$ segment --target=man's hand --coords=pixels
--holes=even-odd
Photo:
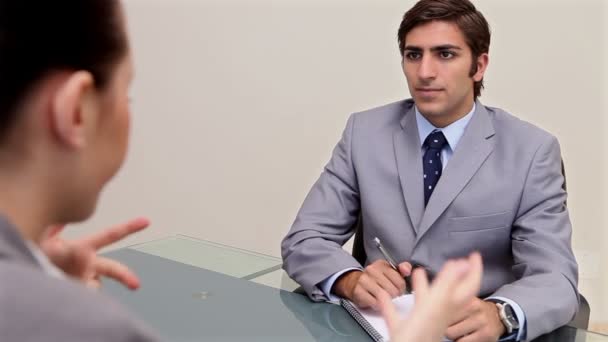
[[[481,257],[478,253],[474,253],[465,260],[448,261],[439,273],[430,287],[424,269],[414,269],[412,279],[415,298],[415,306],[405,321],[400,316],[390,298],[386,295],[382,296],[381,301],[382,312],[384,316],[391,335],[391,341],[400,342],[433,342],[441,340],[452,316],[460,310],[476,296],[480,288],[482,273],[482,262]]]
[[[118,262],[97,255],[98,250],[114,243],[149,226],[149,220],[145,218],[137,218],[122,224],[117,225],[83,238],[75,240],[64,240],[60,235],[64,227],[63,225],[52,226],[47,229],[46,235],[41,242],[41,249],[53,263],[66,274],[80,281],[89,287],[96,288],[100,287],[100,280],[102,276],[111,278],[123,284],[133,290],[140,286],[139,279],[128,267]]]
[[[344,274],[337,279],[333,287],[333,292],[339,296],[348,299],[361,308],[370,308],[379,309],[379,299],[383,292],[393,298],[402,295],[406,290],[407,285],[403,277],[410,275],[412,268],[411,263],[405,262],[398,265],[399,272],[393,269],[387,261],[383,260],[378,260],[367,266],[363,271],[351,271]]]
[[[450,322],[450,326],[447,330],[446,335],[449,339],[459,342],[496,342],[505,333],[506,329],[501,321],[497,307],[495,303],[482,300],[478,298],[474,298],[465,308],[456,314]]]

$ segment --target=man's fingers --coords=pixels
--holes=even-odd
[[[401,295],[405,293],[406,285],[405,281],[401,275],[396,271],[391,268],[383,270],[383,275],[386,280],[389,284],[382,286],[385,290],[391,294],[391,296],[396,297]],[[390,291],[389,289],[395,289]],[[394,293],[390,292],[394,290]]]
[[[361,289],[365,291],[371,295],[373,299],[372,303],[369,306],[376,310],[379,310],[379,299],[382,294],[390,295],[375,279],[368,275],[369,276],[362,276],[359,284]]]
[[[457,324],[471,316],[475,309],[474,305],[467,303],[461,309],[457,311],[450,317],[449,324],[448,326],[452,326]],[[480,300],[476,298],[475,298],[470,301],[472,302],[475,300]]]
[[[115,280],[123,284],[128,288],[133,290],[139,288],[140,284],[138,277],[126,266],[116,261],[107,258],[99,257],[96,261],[95,268],[97,275],[107,277]]]
[[[456,324],[449,327],[448,328],[445,335],[449,339],[454,341],[464,336],[472,333],[476,331],[479,327],[474,318],[470,316],[470,318],[463,320]]]
[[[476,331],[471,334],[464,336],[461,338],[456,340],[455,342],[475,342],[487,340],[483,338],[481,333],[480,331]]]
[[[362,287],[358,287],[354,290],[353,297],[353,301],[358,307],[363,308],[370,308],[377,309],[377,300],[369,291]],[[385,295],[388,296],[388,294]]]
[[[407,262],[403,262],[398,265],[398,270],[402,277],[406,277],[411,275],[410,274],[412,273],[412,267],[411,263]]]
[[[130,235],[146,228],[150,223],[147,218],[140,217],[121,224],[116,225],[82,239],[80,241],[96,250],[121,240]]]
[[[361,280],[367,283],[372,282],[376,284],[393,297],[403,294],[405,289],[405,281],[399,274],[399,273],[392,268],[389,263],[383,260],[379,260],[365,268],[364,272],[367,276]],[[375,293],[372,287],[367,286],[366,288],[373,294]]]

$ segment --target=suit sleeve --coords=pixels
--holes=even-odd
[[[321,282],[337,272],[349,268],[361,268],[360,264],[348,253],[342,249],[343,244],[355,233],[353,226],[360,210],[359,193],[356,173],[353,162],[352,141],[355,130],[355,115],[349,118],[341,139],[334,149],[330,160],[308,194],[290,230],[282,242],[282,248],[283,266],[288,275],[302,286],[311,299],[318,301],[327,299],[319,287]]]
[[[569,322],[576,313],[578,306],[578,267],[571,248],[571,239],[572,229],[566,204],[567,192],[563,189],[564,179],[561,169],[561,155],[559,145],[556,138],[552,137],[538,148],[529,169],[512,233],[513,272],[517,280],[498,289],[493,296],[506,297],[518,303],[525,313],[527,324],[527,339],[531,340],[544,333],[549,332]]]

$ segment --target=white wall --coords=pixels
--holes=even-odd
[[[290,225],[304,197],[328,159],[349,114],[408,96],[396,43],[396,30],[403,13],[414,1],[324,0],[126,0],[138,76],[133,88],[134,126],[130,158],[116,180],[106,190],[95,218],[70,234],[76,235],[138,215],[148,215],[154,223],[153,228],[125,242],[130,243],[181,233],[278,256],[280,240]],[[491,23],[493,34],[490,68],[482,101],[505,109],[554,133],[560,139],[567,168],[570,196],[569,201],[574,227],[573,245],[581,263],[581,288],[592,302],[594,319],[607,320],[608,299],[601,293],[608,288],[608,277],[598,269],[608,270],[607,198],[608,140],[603,136],[608,129],[608,103],[606,96],[608,41],[608,11],[602,0],[510,0],[480,0],[475,2]]]
[[[602,119],[603,117],[603,133],[608,132],[608,61],[608,35],[608,5],[603,2],[603,35],[602,39],[604,51],[603,56],[604,63],[602,69],[604,74],[602,92],[602,97],[604,101]],[[608,292],[608,248],[601,248],[602,253],[601,258],[598,264],[603,271],[602,273],[603,277],[602,282],[598,285],[603,293],[603,300],[600,306],[600,312],[598,316],[604,321],[608,321]],[[605,178],[608,173],[608,138],[604,133],[603,137],[604,143],[603,153],[604,171],[604,204],[608,203],[608,182]],[[604,215],[603,225],[598,225],[598,230],[603,232],[602,246],[608,246],[608,221],[605,207],[603,211]]]

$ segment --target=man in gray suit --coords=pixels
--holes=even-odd
[[[332,300],[342,296],[363,307],[377,307],[382,292],[397,297],[408,285],[403,278],[416,266],[421,265],[436,273],[446,260],[479,251],[485,261],[480,296],[453,318],[446,333],[447,338],[461,342],[532,339],[569,322],[577,311],[577,265],[571,249],[571,226],[566,204],[559,143],[552,135],[497,108],[487,107],[478,101],[489,57],[490,31],[485,19],[468,0],[422,0],[405,14],[398,33],[403,68],[412,98],[351,115],[330,161],[306,198],[291,229],[282,243],[284,267],[288,274],[299,283],[313,300]],[[362,265],[341,247],[353,235],[356,223],[361,225],[367,261]],[[379,238],[398,264],[396,271],[388,264],[371,240]]]

